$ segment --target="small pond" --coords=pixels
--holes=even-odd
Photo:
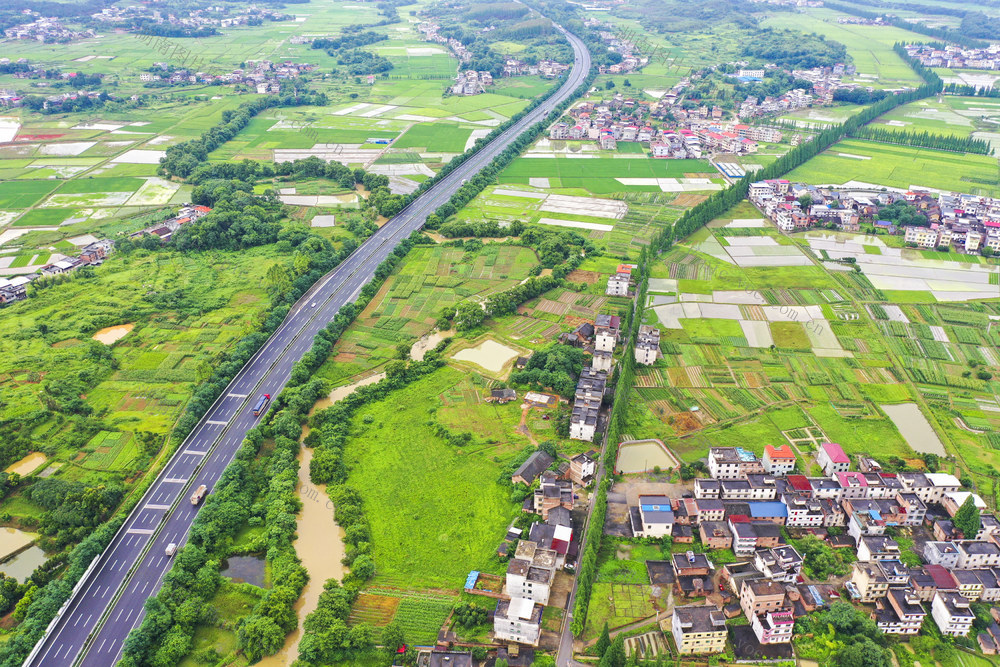
[[[265,585],[265,561],[262,557],[254,556],[233,556],[226,559],[220,574],[236,582],[248,583],[261,587]]]

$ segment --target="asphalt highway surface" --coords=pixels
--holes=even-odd
[[[89,667],[108,667],[119,660],[127,634],[142,622],[144,601],[155,595],[173,560],[165,554],[169,544],[183,545],[199,508],[189,501],[192,491],[204,483],[210,492],[235,455],[247,432],[263,418],[252,415],[253,405],[262,394],[277,395],[286,384],[293,365],[308,351],[317,332],[328,324],[344,304],[354,301],[377,267],[401,241],[423,225],[428,215],[438,208],[531,125],[540,121],[581,84],[590,70],[591,58],[584,44],[574,35],[564,32],[574,48],[575,64],[558,91],[392,218],[331,273],[320,280],[295,305],[279,328],[237,375],[169,461],[103,553],[96,560],[26,662],[25,666],[82,665]]]

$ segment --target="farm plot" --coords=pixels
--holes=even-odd
[[[954,153],[913,147],[881,144],[857,139],[844,140],[792,171],[786,178],[816,185],[834,184],[839,185],[850,182],[869,183],[903,189],[916,187],[996,196],[1000,195],[1000,183],[997,179],[995,158],[979,155]],[[860,160],[842,154],[867,157],[872,159]]]
[[[377,586],[363,590],[352,607],[348,622],[352,626],[363,622],[373,626],[378,630],[393,621],[401,625],[408,641],[413,644],[426,645],[435,643],[438,632],[457,601],[457,597],[428,593],[419,593],[393,588]]]
[[[633,159],[617,159],[603,156],[583,159],[558,156],[533,158],[525,157],[518,158],[501,174],[499,179],[502,184],[528,184],[531,178],[549,178],[553,184],[557,183],[562,187],[583,188],[595,194],[609,194],[623,192],[661,192],[659,185],[626,185],[616,179],[623,178],[678,178],[693,174],[715,173],[714,168],[705,160],[655,160],[651,158]]]
[[[9,181],[0,182],[0,207],[7,208],[27,208],[36,204],[57,187],[58,182],[52,181],[20,180],[15,182]]]
[[[825,252],[832,258],[852,257],[875,289],[881,290],[924,293],[939,301],[963,301],[996,298],[1000,297],[1000,284],[997,284],[998,267],[979,263],[959,264],[955,262],[927,258],[910,250],[884,247],[879,250],[880,254],[873,254],[849,235],[841,238],[836,238],[810,233],[807,237],[808,245],[817,252]],[[887,319],[902,321],[895,310],[886,311]]]
[[[414,125],[393,143],[393,148],[402,148],[421,149],[425,152],[431,152],[462,153],[466,148],[466,143],[472,133],[473,128],[461,126],[457,124],[438,122],[434,123],[419,123]]]

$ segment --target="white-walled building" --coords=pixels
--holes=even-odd
[[[932,616],[942,634],[953,636],[967,636],[971,629],[972,623],[975,617],[970,607],[970,600],[955,592],[943,592],[939,590],[935,594],[932,603]]]
[[[494,618],[494,632],[496,639],[503,641],[509,641],[537,646],[540,638],[541,624],[541,619],[544,607],[530,599],[514,597],[509,600],[502,599],[498,601]]]

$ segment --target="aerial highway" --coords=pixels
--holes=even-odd
[[[210,492],[239,448],[247,432],[262,419],[253,415],[252,407],[261,394],[278,395],[287,382],[293,365],[308,351],[317,332],[328,324],[343,305],[354,301],[377,267],[401,241],[423,225],[428,215],[450,199],[465,181],[475,176],[530,126],[540,121],[581,84],[590,70],[591,58],[582,40],[560,28],[573,46],[575,63],[557,92],[410,204],[375,233],[333,271],[318,281],[293,307],[282,324],[236,376],[173,455],[102,554],[97,558],[24,664],[28,666],[75,665],[106,667],[119,661],[127,634],[142,622],[144,601],[156,594],[172,559],[165,554],[167,544],[183,545],[199,508],[188,501],[193,490],[204,483]]]

